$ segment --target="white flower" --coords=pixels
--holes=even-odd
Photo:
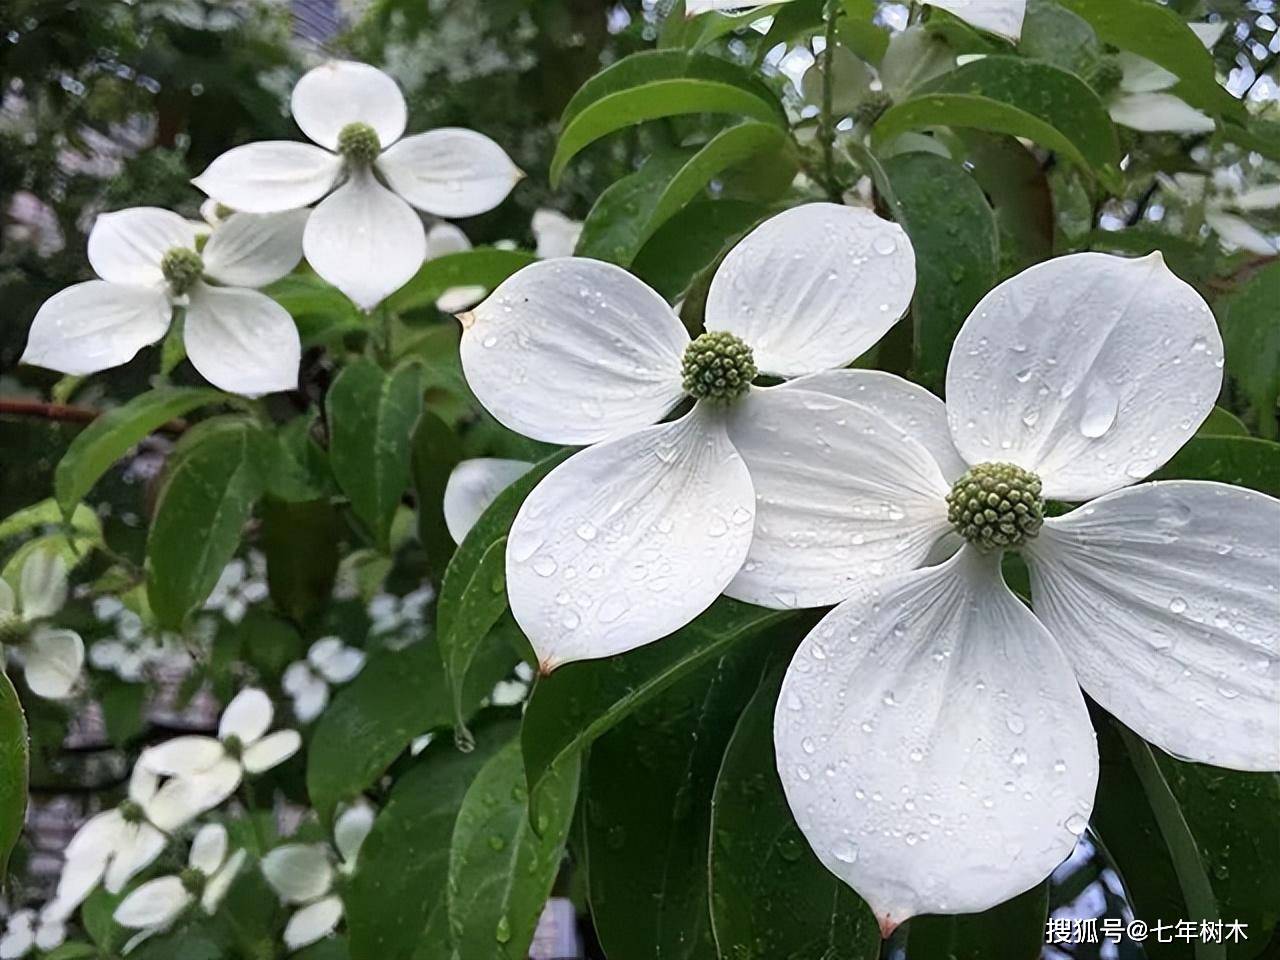
[[[711,12],[726,13],[744,13],[764,9],[789,0],[769,0],[769,2],[760,2],[760,0],[686,0],[685,7],[685,15],[690,18]]]
[[[62,920],[49,917],[43,912],[38,916],[32,908],[15,911],[9,918],[4,935],[0,939],[0,960],[16,960],[27,955],[33,948],[42,952],[50,951],[61,945],[65,939],[66,931],[65,924]]]
[[[943,403],[922,389],[884,373],[845,370],[810,378],[809,389],[825,389],[909,425],[933,461],[909,472],[838,447],[828,451],[829,482],[798,490],[772,520],[781,534],[811,540],[815,593],[843,601],[803,640],[786,673],[774,721],[777,767],[796,821],[823,863],[867,899],[886,932],[913,914],[984,911],[1039,882],[1071,852],[1090,815],[1099,768],[1095,740],[1080,688],[1143,738],[1178,756],[1239,770],[1280,770],[1280,635],[1275,614],[1280,587],[1280,500],[1220,483],[1175,480],[1128,486],[1161,466],[1191,437],[1213,407],[1222,382],[1222,342],[1208,305],[1155,254],[1137,261],[1085,252],[1036,265],[998,286],[976,306],[953,344]],[[839,467],[872,481],[894,510],[896,538],[950,558],[920,570],[913,551],[880,552]],[[1034,614],[1002,582],[1003,550],[1020,548],[1030,570]],[[1087,503],[1062,516],[1044,517],[1044,499]]]
[[[56,614],[65,603],[68,591],[67,563],[55,549],[39,549],[32,552],[23,564],[19,577],[19,588],[16,595],[6,581],[0,578],[0,627],[14,622],[26,637],[11,647],[11,654],[22,664],[27,685],[35,695],[48,699],[58,699],[70,695],[80,675],[84,659],[84,643],[76,631],[52,627],[38,622]],[[33,625],[28,631],[24,625]]]
[[[195,834],[189,854],[188,868],[178,875],[167,875],[147,881],[128,894],[116,908],[112,918],[121,926],[142,931],[126,944],[123,952],[128,953],[145,939],[169,928],[189,907],[198,902],[206,914],[213,915],[228,891],[246,856],[245,850],[237,850],[228,857],[228,837],[226,829],[220,824],[206,824]]]
[[[255,290],[289,273],[301,258],[300,238],[307,213],[300,211],[270,217],[236,213],[214,228],[206,245],[199,249],[195,227],[176,213],[156,208],[134,208],[98,216],[88,239],[88,259],[99,279],[73,285],[45,302],[34,319],[22,361],[69,374],[90,374],[126,363],[143,347],[156,342],[167,333],[175,305],[186,305],[183,336],[187,357],[206,380],[227,391],[253,396],[296,387],[301,345],[292,317],[277,302]]]
[[[1014,42],[1019,41],[1026,10],[1026,0],[923,0],[923,4],[945,10],[974,27],[1003,37]]]
[[[498,144],[475,131],[447,127],[403,139],[407,106],[394,80],[380,70],[362,63],[331,61],[308,72],[292,90],[292,113],[303,133],[320,146],[284,141],[257,143],[234,148],[216,159],[194,184],[232,209],[265,212],[303,207],[328,196],[316,208],[307,225],[303,243],[307,259],[319,275],[343,291],[362,309],[371,309],[410,279],[422,264],[427,250],[423,225],[413,206],[439,217],[467,217],[488,211],[501,203],[522,175]]]
[[[294,730],[281,730],[268,734],[273,715],[273,706],[270,699],[261,689],[245,688],[230,701],[220,719],[217,739],[196,735],[180,736],[144,750],[138,760],[138,765],[158,775],[175,778],[186,784],[197,814],[218,805],[236,790],[245,774],[259,774],[274,767],[291,757],[301,746],[301,736]]]
[[[329,685],[346,683],[356,676],[365,664],[364,651],[346,645],[337,637],[327,637],[317,641],[309,648],[306,659],[292,663],[285,670],[282,679],[282,688],[292,697],[294,714],[301,723],[310,723],[322,713],[329,700]]]
[[[166,847],[170,833],[197,816],[196,797],[188,783],[174,780],[160,786],[158,777],[138,764],[133,770],[128,787],[128,799],[117,808],[94,815],[80,827],[67,846],[55,900],[48,909],[59,918],[67,917],[101,881],[110,893],[118,893],[132,877],[152,863]]]
[[[427,232],[425,260],[430,261],[444,256],[473,250],[472,245],[462,230],[453,224],[445,223],[437,223]],[[436,308],[445,313],[455,313],[473,306],[481,300],[488,292],[485,287],[477,285],[467,285],[447,289],[436,301]]]
[[[323,844],[287,844],[273,850],[262,859],[263,875],[285,904],[300,906],[287,923],[284,933],[285,946],[291,951],[310,945],[331,933],[343,917],[343,902],[334,890],[334,869],[329,848]],[[358,803],[345,810],[335,821],[335,844],[339,857],[337,873],[348,877],[354,872],[360,848],[372,827],[375,813],[367,804]]]
[[[1110,98],[1109,115],[1115,123],[1144,132],[1168,132],[1190,134],[1211,132],[1216,128],[1213,119],[1167,91],[1178,83],[1178,77],[1153,62],[1128,51],[1122,51],[1116,56],[1121,73],[1118,91]],[[1227,26],[1226,20],[1215,23],[1196,23],[1188,25],[1207,49],[1212,49]]]
[[[508,279],[463,321],[460,353],[467,381],[481,402],[504,426],[543,441],[590,446],[553,470],[524,502],[510,531],[505,565],[511,608],[546,671],[563,662],[613,655],[658,639],[689,622],[721,593],[770,606],[793,606],[797,598],[776,588],[767,570],[775,563],[803,562],[801,544],[778,542],[757,519],[759,506],[789,499],[791,486],[823,468],[819,455],[804,463],[786,457],[793,433],[884,433],[885,457],[926,456],[897,443],[893,426],[846,403],[797,389],[750,387],[757,371],[788,378],[845,365],[877,341],[905,311],[915,286],[915,256],[903,230],[865,210],[818,202],[788,210],[758,227],[728,254],[712,280],[705,309],[706,333],[692,342],[679,318],[657,293],[616,265],[566,257],[532,264]],[[687,415],[653,427],[688,396],[697,400]]]
[[[1224,249],[1231,251],[1241,249],[1263,256],[1276,254],[1276,247],[1272,239],[1245,220],[1239,213],[1280,208],[1280,185],[1245,188],[1238,170],[1224,167],[1210,175],[1182,172],[1171,175],[1157,174],[1162,186],[1189,204],[1203,204],[1203,220],[1217,236]]]
[[[531,227],[536,243],[536,253],[539,258],[546,259],[572,256],[583,229],[583,223],[571,219],[562,213],[553,209],[541,208],[536,210],[532,218]]]
[[[455,542],[460,544],[475,523],[498,495],[512,483],[530,470],[533,465],[525,461],[496,458],[475,458],[460,462],[450,473],[443,496],[443,512],[448,532]]]

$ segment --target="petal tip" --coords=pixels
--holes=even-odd
[[[877,917],[880,933],[883,940],[888,940],[897,928],[903,921],[903,919],[897,919],[886,913],[885,915]]]
[[[476,318],[474,311],[464,311],[455,315],[455,319],[459,321],[465,331],[469,329],[474,325]]]

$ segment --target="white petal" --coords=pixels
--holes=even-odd
[[[1216,127],[1213,119],[1188,105],[1173,94],[1158,92],[1124,94],[1113,99],[1109,108],[1109,114],[1114,123],[1144,132],[1166,132],[1191,134],[1212,132]]]
[[[310,211],[302,209],[273,214],[234,213],[215,228],[202,253],[207,276],[230,286],[261,288],[292,272],[302,258],[302,236]]]
[[[137,762],[156,775],[186,777],[208,770],[225,757],[222,744],[213,738],[195,735],[187,735],[174,738],[143,750]]]
[[[840,369],[821,372],[789,381],[781,385],[784,389],[797,388],[840,398],[870,410],[888,420],[919,443],[931,455],[944,479],[952,483],[969,468],[952,442],[945,403],[925,388],[895,375],[878,370],[856,369]]]
[[[1139,485],[1104,497],[1061,517],[1049,519],[1029,550],[1035,611],[1065,649],[1086,692],[1141,736],[1178,756],[1237,770],[1280,770],[1280,503],[1262,494],[1229,485],[1191,481],[1172,481]]]
[[[1084,701],[1067,661],[1049,633],[999,580],[998,557],[983,557],[967,546],[944,564],[887,578],[863,588],[829,614],[800,646],[787,671],[774,718],[778,770],[797,823],[822,862],[868,901],[886,934],[905,919],[921,913],[975,913],[1005,901],[1043,879],[1071,852],[1090,814],[1098,772],[1096,748]]]
[[[109,859],[122,834],[125,822],[117,810],[111,810],[94,816],[82,825],[68,844],[64,854],[64,863],[57,887],[57,900],[64,905],[78,906],[102,879]]]
[[[1228,250],[1241,249],[1260,255],[1266,256],[1276,253],[1276,246],[1269,237],[1240,217],[1236,215],[1207,208],[1204,213],[1205,222],[1217,235],[1219,239]]]
[[[151,207],[142,207],[101,214],[96,218],[88,239],[87,256],[95,272],[101,279],[115,283],[134,286],[152,286],[165,282],[160,264],[165,254],[178,247],[194,250],[196,245],[196,232],[188,221],[172,211]]]
[[[495,458],[475,458],[460,462],[450,473],[443,496],[443,510],[447,528],[455,542],[461,543],[471,528],[498,495],[512,483],[527,472],[533,466],[525,461]]]
[[[385,151],[376,161],[376,166],[392,189],[415,207],[437,216],[457,218],[475,216],[495,208],[505,199],[522,175],[501,147],[490,138],[474,131],[458,128],[442,128],[406,138]]]
[[[228,757],[224,757],[209,768],[181,780],[183,793],[187,807],[194,815],[212,809],[220,804],[233,794],[241,782],[243,771],[240,763]],[[175,805],[179,802],[175,798]]]
[[[974,27],[1006,38],[1015,42],[1020,39],[1026,8],[1026,0],[922,0],[926,4],[945,10]]]
[[[35,934],[29,920],[25,925],[14,925],[11,917],[10,926],[0,941],[0,960],[16,960],[24,955],[31,949],[35,942]]]
[[[487,295],[489,291],[486,287],[478,285],[466,285],[446,289],[435,301],[436,308],[443,313],[450,314],[456,314],[469,309],[482,301]]]
[[[582,222],[573,220],[558,211],[550,209],[537,209],[534,214],[531,223],[531,228],[535,237],[537,257],[544,259],[571,256],[575,250],[583,228]]]
[[[710,12],[725,12],[746,11],[771,5],[767,3],[763,3],[758,0],[686,0],[685,7],[685,15],[690,18]]]
[[[273,717],[273,709],[271,701],[265,692],[257,688],[244,688],[227,705],[220,719],[218,730],[218,739],[225,740],[231,736],[235,736],[245,745],[250,744],[262,737],[269,728]]]
[[[59,946],[65,941],[66,933],[66,928],[64,923],[57,921],[43,921],[36,931],[35,944],[38,949],[48,952]]]
[[[222,864],[226,856],[228,845],[228,836],[225,827],[217,823],[203,825],[193,839],[188,859],[189,866],[208,876],[212,876]]]
[[[49,617],[60,611],[66,601],[68,590],[68,576],[66,560],[57,549],[49,548],[32,551],[22,566],[19,583],[19,594],[22,600],[22,616],[27,621]]]
[[[1189,23],[1188,26],[1207,49],[1212,49],[1221,37],[1229,24],[1226,19],[1214,22]]]
[[[71,286],[53,296],[41,306],[31,326],[21,362],[69,374],[79,375],[93,373],[126,363],[142,348],[159,340],[167,331],[171,315],[170,302],[161,287],[126,286],[102,281],[90,281]]]
[[[238,765],[225,758],[208,771],[188,777],[167,779],[164,784],[143,807],[148,819],[161,830],[171,832],[187,823],[205,809],[207,790],[206,780],[211,777],[211,772],[230,764],[236,768],[238,775]]]
[[[153,826],[145,823],[131,824],[127,822],[121,832],[103,879],[103,884],[107,891],[114,894],[120,892],[132,878],[152,863],[166,849],[168,838]]]
[[[16,597],[13,590],[5,580],[0,579],[0,617],[6,618],[13,615],[16,611]]]
[[[192,183],[210,197],[235,210],[253,213],[268,213],[301,208],[317,201],[332,189],[342,169],[342,159],[329,152],[309,144],[286,141],[269,141],[242,145],[220,155]]]
[[[320,276],[338,288],[362,309],[371,309],[413,277],[424,261],[426,250],[424,228],[418,215],[401,199],[381,185],[368,170],[353,171],[349,180],[316,208],[308,221],[304,235],[304,249],[308,261]]]
[[[297,950],[316,942],[329,934],[335,929],[343,914],[343,904],[338,896],[330,896],[300,909],[291,917],[286,926],[283,937],[285,945],[289,950]]]
[[[406,121],[406,105],[398,86],[390,76],[367,64],[334,60],[312,69],[299,80],[292,93],[291,108],[298,125],[310,139],[331,150],[336,150],[342,129],[352,123],[361,123],[373,127],[383,148],[392,144],[403,134]]]
[[[472,249],[472,244],[461,229],[450,223],[437,223],[428,230],[426,241],[426,260],[432,260],[450,254],[468,251]]]
[[[1121,51],[1117,56],[1117,61],[1122,73],[1119,89],[1124,93],[1146,93],[1165,90],[1177,84],[1178,77],[1146,58],[1128,51]]]
[[[305,661],[294,661],[287,666],[281,677],[281,687],[288,695],[295,696],[304,691],[318,678],[311,665]]]
[[[323,679],[308,671],[309,680],[306,685],[292,694],[294,714],[298,721],[305,724],[314,721],[323,712],[329,701],[329,686]]]
[[[365,662],[365,654],[361,650],[345,645],[338,637],[330,637],[319,640],[308,649],[308,661],[322,677],[332,683],[338,684],[348,682],[359,673]]]
[[[301,745],[301,736],[294,730],[279,730],[251,745],[245,750],[242,760],[244,768],[247,772],[255,774],[264,772],[283,762],[297,752]]]
[[[515,273],[471,313],[462,316],[461,360],[468,383],[482,404],[504,425],[529,437],[555,443],[586,444],[652,424],[666,415],[682,396],[681,361],[690,338],[676,315],[656,292],[618,266],[594,260],[571,258],[533,264]]]
[[[511,528],[506,558],[507,584],[512,613],[531,642],[545,673],[561,663],[618,654],[663,637],[689,622],[717,597],[741,567],[750,544],[755,499],[746,465],[733,448],[719,413],[701,404],[677,422],[648,428],[583,450],[553,470],[525,500]]]
[[[135,764],[130,776],[127,791],[129,799],[140,806],[144,806],[151,802],[158,793],[160,776],[140,764]]]
[[[188,358],[205,379],[224,390],[251,397],[296,388],[301,355],[300,337],[292,317],[283,306],[259,291],[233,287],[214,287],[199,282],[191,292],[183,333]]]
[[[72,690],[80,674],[84,658],[83,642],[78,634],[70,630],[39,627],[32,633],[25,651],[25,678],[32,692],[41,697],[53,700],[67,696]]]
[[[122,926],[136,928],[164,927],[173,921],[192,901],[192,897],[185,889],[180,878],[176,876],[165,876],[147,882],[135,889],[119,904],[113,915],[114,920]]]
[[[812,203],[790,209],[764,222],[729,252],[713,278],[705,309],[705,329],[730,331],[750,345],[760,371],[787,377],[843,366],[867,350],[905,313],[915,286],[915,255],[903,229],[865,209],[826,203]]]
[[[349,870],[356,863],[360,849],[372,828],[374,820],[374,810],[366,803],[356,803],[343,812],[336,820],[334,829],[335,835],[335,844],[346,866]]]
[[[949,488],[929,453],[893,424],[866,408],[826,395],[793,388],[755,389],[735,406],[728,417],[729,438],[747,466],[756,495],[756,518],[748,558],[726,592],[729,596],[772,608],[822,606],[844,600],[859,581],[916,568],[949,528],[945,498]]]
[[[1216,401],[1222,378],[1223,348],[1214,317],[1198,293],[1168,270],[1158,252],[1139,260],[1094,253],[1081,253],[1043,262],[1000,284],[978,303],[956,338],[949,361],[946,390],[948,414],[955,445],[969,463],[1011,462],[1041,475],[1046,498],[1084,500],[1140,479],[1161,466],[1193,435]]]
[[[207,882],[201,895],[201,906],[206,913],[211,915],[215,912],[228,891],[245,860],[247,855],[245,850],[241,849],[235,851]]]
[[[271,851],[261,860],[261,867],[265,878],[285,903],[304,903],[325,895],[332,888],[333,872],[326,845],[318,844],[286,844]]]
[[[1271,184],[1250,189],[1232,195],[1228,200],[1228,205],[1236,209],[1248,211],[1274,209],[1280,206],[1280,184]]]

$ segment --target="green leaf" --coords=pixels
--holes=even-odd
[[[796,825],[776,770],[773,745],[773,715],[783,672],[780,668],[762,683],[740,717],[725,752],[715,785],[710,832],[709,866],[712,925],[719,955],[737,960],[875,960],[879,955],[880,938],[877,923],[866,904],[818,860]]]
[[[279,610],[301,625],[328,607],[340,560],[339,545],[343,530],[338,514],[327,500],[304,502],[287,502],[268,497],[262,504],[261,545],[266,557],[268,586],[272,601]]]
[[[99,952],[96,947],[88,943],[71,941],[62,944],[51,951],[42,955],[43,960],[85,960],[85,958],[95,958],[99,956]]]
[[[1217,83],[1213,57],[1179,14],[1170,8],[1150,0],[1059,0],[1060,4],[1088,21],[1102,41],[1137,54],[1156,63],[1183,81],[1174,92],[1188,103],[1214,113],[1243,120],[1244,107]]]
[[[93,510],[84,504],[77,504],[71,512],[69,523],[56,501],[52,497],[17,511],[0,522],[0,542],[44,528],[54,528],[66,530],[77,540],[85,539],[100,543],[102,539],[101,521]]]
[[[982,913],[950,916],[921,916],[907,921],[907,955],[913,960],[987,960],[998,953],[1001,960],[1037,960],[1042,954],[1049,899],[1049,882],[1047,880],[1016,897]]]
[[[444,741],[433,743],[397,781],[360,852],[358,867],[344,898],[351,944],[356,956],[400,960],[413,956],[420,943],[435,942],[434,956],[450,956],[447,917],[447,883],[450,847],[458,814],[469,787],[486,761],[508,742],[518,726],[512,721],[478,728],[475,751],[463,754]],[[434,936],[423,935],[430,924]]]
[[[311,435],[315,420],[307,416],[300,416],[277,428],[274,440],[272,463],[267,476],[268,491],[272,497],[291,502],[305,502],[327,497],[336,491],[326,452]]]
[[[143,393],[92,421],[71,443],[58,465],[54,477],[55,497],[65,514],[69,514],[91,489],[100,477],[136,444],[161,426],[200,407],[228,402],[227,395],[217,390],[165,386]]]
[[[401,312],[434,305],[437,299],[449,289],[464,286],[476,286],[490,292],[518,270],[536,261],[536,256],[526,251],[481,248],[450,254],[426,261],[413,278],[386,300],[386,307],[393,312]]]
[[[462,458],[461,444],[457,436],[441,418],[429,410],[424,410],[414,430],[412,442],[411,470],[416,498],[418,537],[427,554],[427,563],[433,580],[438,583],[442,578],[456,547],[446,525],[443,508],[444,492],[451,472]]]
[[[692,202],[659,228],[634,258],[630,269],[671,303],[682,299],[699,275],[713,265],[742,237],[774,212],[770,206],[758,202],[732,199],[717,199]]]
[[[991,56],[966,64],[927,83],[914,96],[888,109],[873,128],[873,142],[883,144],[904,131],[933,126],[969,127],[1028,138],[1049,149],[1056,150],[1110,184],[1117,180],[1120,154],[1117,136],[1105,108],[1094,92],[1079,77],[1051,65],[1010,56]]]
[[[560,120],[561,134],[550,168],[551,185],[555,187],[569,161],[585,147],[612,132],[647,120],[697,113],[725,113],[751,118],[783,127],[787,119],[771,89],[737,65],[706,54],[677,51],[645,51],[624,58],[585,82],[568,104]]]
[[[522,733],[523,752],[530,792],[536,796],[549,772],[691,673],[725,655],[728,651],[776,626],[787,624],[798,631],[812,619],[791,611],[768,610],[722,597],[690,624],[663,640],[606,660],[570,663],[538,679],[525,712]]]
[[[1253,275],[1245,285],[1214,304],[1223,335],[1227,373],[1238,385],[1248,399],[1261,434],[1268,439],[1276,439],[1280,431],[1277,427],[1277,407],[1280,403],[1280,325],[1275,322],[1276,304],[1280,302],[1280,263],[1273,262]]]
[[[4,884],[9,857],[23,829],[27,800],[29,758],[26,719],[16,692],[8,676],[0,671],[0,885]]]
[[[450,725],[454,714],[437,645],[427,639],[399,651],[383,651],[372,656],[357,678],[338,692],[318,722],[308,750],[306,779],[310,801],[323,820],[329,820],[338,802],[355,796],[372,784],[418,735]],[[493,632],[476,658],[462,696],[464,716],[490,694],[495,683],[508,675],[517,658],[500,631]]]
[[[546,784],[539,802],[536,825],[531,824],[518,735],[484,765],[467,792],[457,818],[450,849],[448,914],[456,958],[490,957],[522,960],[527,956],[535,927],[559,870],[564,846],[578,797],[579,763],[577,757],[557,770]]]
[[[1095,68],[1104,52],[1093,28],[1082,17],[1051,0],[1031,0],[1027,7],[1018,48],[1021,56],[1044,61],[1085,78]]]
[[[996,282],[998,249],[995,217],[981,188],[960,164],[930,153],[910,153],[891,158],[883,166],[892,190],[891,214],[905,228],[916,254],[917,284],[912,307],[915,350],[915,371],[920,382],[937,390],[943,383],[952,342],[971,310]]]
[[[415,364],[405,364],[388,374],[369,359],[356,359],[337,376],[326,398],[330,431],[330,460],[334,477],[348,498],[357,517],[366,525],[379,549],[389,551],[392,520],[410,481],[411,433],[421,411],[422,393],[419,370]]]
[[[889,32],[875,23],[874,19],[878,12],[878,4],[873,0],[840,0],[845,14],[837,21],[837,30],[841,43],[867,62],[878,66],[883,59],[889,43]]]
[[[1249,430],[1240,419],[1223,407],[1214,405],[1209,415],[1197,430],[1197,436],[1249,436]]]
[[[309,346],[334,342],[348,332],[367,330],[367,317],[340,291],[314,273],[304,269],[296,271],[266,287],[263,291],[283,306],[295,320],[304,345]]]
[[[712,797],[723,754],[740,713],[758,685],[765,661],[763,643],[737,647],[703,662],[700,670],[684,673],[679,682],[596,741],[587,758],[584,793],[587,869],[592,915],[604,952],[612,960],[649,960],[654,957],[684,960],[714,958],[708,899],[708,855]]]
[[[1280,496],[1280,444],[1270,441],[1251,437],[1198,435],[1192,437],[1152,479],[1192,479],[1216,481],[1249,488],[1274,496]]]
[[[507,533],[521,504],[537,483],[573,451],[563,451],[541,461],[499,494],[473,526],[449,563],[441,588],[437,616],[440,651],[452,696],[457,733],[464,743],[467,737],[462,708],[462,694],[467,676],[480,645],[507,608],[504,559]]]
[[[206,421],[184,436],[169,462],[162,481],[147,545],[148,571],[148,600],[161,626],[179,630],[186,615],[204,602],[240,543],[242,530],[263,490],[262,466],[267,439],[253,422],[239,418],[224,417]]]

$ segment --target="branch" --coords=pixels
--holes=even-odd
[[[71,405],[6,398],[0,398],[0,415],[28,417],[53,421],[88,424],[104,414],[102,410]],[[186,431],[189,425],[185,420],[175,419],[159,427],[156,432],[180,434]]]

